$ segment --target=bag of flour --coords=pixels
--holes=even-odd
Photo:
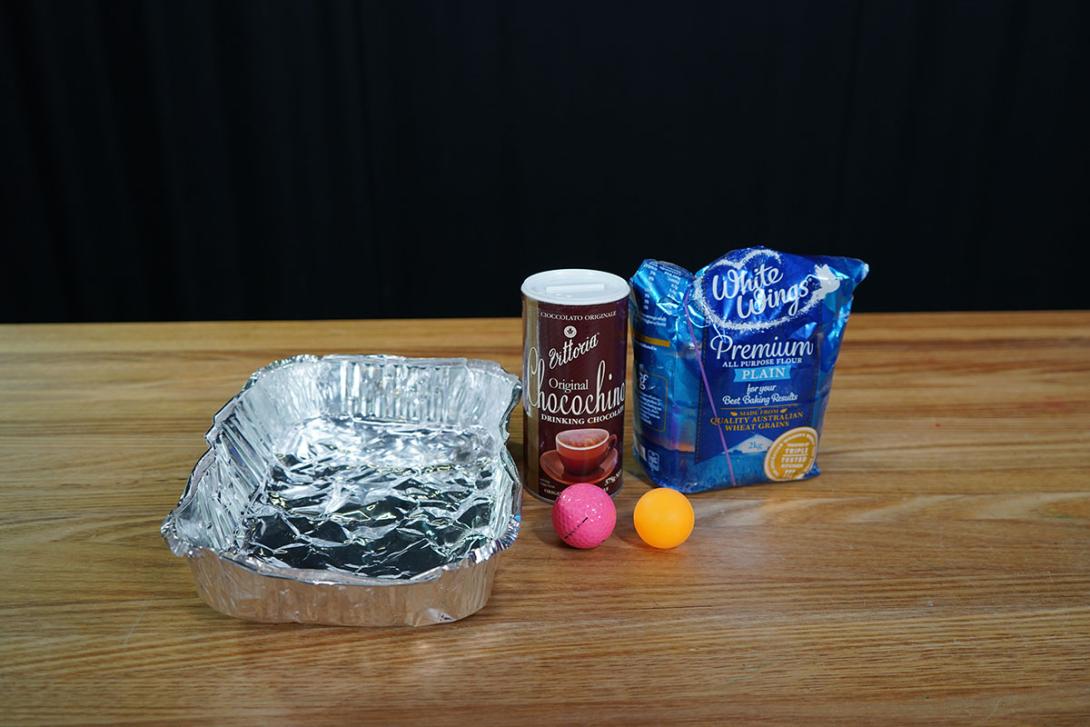
[[[669,263],[646,259],[632,279],[631,316],[633,327],[635,414],[635,453],[654,482],[686,492],[757,483],[808,478],[819,474],[816,456],[835,365],[856,285],[866,277],[869,267],[861,260],[839,257],[791,255],[759,246],[729,252],[695,274]]]

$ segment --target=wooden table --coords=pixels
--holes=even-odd
[[[556,723],[906,721],[1088,723],[1090,716],[1090,313],[857,315],[849,327],[824,432],[821,477],[807,482],[750,487],[696,495],[697,529],[678,551],[654,552],[638,543],[629,518],[635,499],[649,487],[637,465],[629,461],[617,535],[594,552],[557,546],[545,506],[527,497],[524,532],[503,563],[490,604],[476,616],[451,625],[378,630],[245,623],[220,615],[198,601],[186,563],[171,556],[157,531],[200,453],[211,414],[263,363],[297,352],[369,352],[493,358],[517,372],[520,358],[519,322],[512,320],[17,326],[0,327],[0,703],[0,723],[427,723]],[[515,415],[512,438],[521,439],[522,417]]]

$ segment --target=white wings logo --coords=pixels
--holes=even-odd
[[[816,306],[828,295],[839,289],[841,281],[828,265],[815,265],[812,272],[793,282],[785,280],[783,272],[777,265],[781,260],[780,254],[772,250],[756,249],[749,252],[738,260],[722,260],[702,272],[694,282],[694,297],[709,321],[723,329],[735,331],[756,331],[769,329],[805,314]]]

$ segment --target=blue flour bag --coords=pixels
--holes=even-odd
[[[686,493],[763,482],[802,479],[819,475],[816,455],[837,356],[850,311],[854,287],[868,275],[868,264],[852,258],[791,255],[758,246],[729,252],[693,275],[677,265],[646,259],[630,281],[635,377],[635,453],[654,482]]]

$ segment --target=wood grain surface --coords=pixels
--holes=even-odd
[[[517,372],[521,353],[518,320],[0,326],[0,723],[428,724],[839,723],[937,722],[1090,724],[1090,312],[1002,314],[857,315],[849,326],[825,426],[819,478],[799,483],[755,486],[694,496],[698,524],[691,540],[677,551],[655,552],[637,542],[630,518],[635,499],[649,488],[637,464],[628,460],[617,534],[588,553],[558,546],[543,505],[527,497],[524,533],[502,563],[491,602],[478,615],[454,624],[414,629],[362,629],[245,623],[220,615],[198,601],[186,564],[169,553],[157,531],[200,453],[210,417],[255,368],[294,353],[367,352],[493,358]],[[520,451],[522,415],[514,416],[512,440]]]

